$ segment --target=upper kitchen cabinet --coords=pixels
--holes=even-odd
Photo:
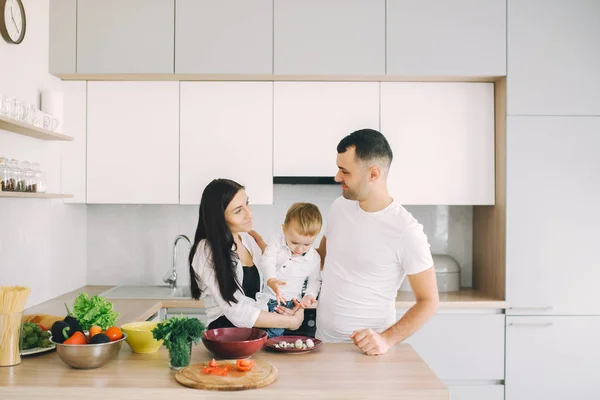
[[[177,0],[176,5],[175,72],[189,74],[273,74],[273,0]]]
[[[386,49],[387,75],[440,76],[466,76],[470,77],[491,76],[506,76],[506,0],[387,0]]]
[[[381,131],[389,140],[394,156],[388,180],[390,194],[403,204],[458,205],[491,205],[495,203],[494,102],[494,87],[492,83],[456,83],[382,82],[381,87]]]
[[[231,179],[245,186],[252,204],[273,204],[273,157],[272,146],[273,124],[273,82],[181,82],[180,133],[181,137],[180,154],[180,182],[181,204],[199,205],[204,188],[215,178],[226,178]]]
[[[97,74],[174,73],[174,0],[102,0],[78,0],[77,41],[77,74]]]
[[[336,160],[336,148],[339,141],[345,136],[356,130],[366,128],[379,129],[379,83],[375,82],[275,82],[274,97],[274,176],[333,176],[337,173]]]
[[[274,74],[321,75],[380,75],[385,73],[385,0],[274,0]]]
[[[177,204],[179,185],[179,82],[88,82],[87,113],[87,203],[156,204]]]
[[[509,307],[508,314],[564,314],[596,315],[600,313],[600,293],[597,286],[600,281],[600,270],[597,259],[600,193],[598,173],[600,166],[598,151],[600,147],[600,117],[509,117],[507,128],[507,222],[506,299]]]
[[[77,31],[77,0],[53,0],[49,2],[49,72],[56,75],[63,74],[74,74],[76,71],[76,53]]]
[[[597,1],[583,0],[508,0],[508,62],[509,76],[507,82],[507,107],[509,115],[600,115],[600,31],[600,5]]]

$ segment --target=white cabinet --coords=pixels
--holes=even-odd
[[[252,204],[273,204],[273,157],[272,148],[273,122],[273,82],[181,82],[181,145],[180,186],[181,204],[199,204],[203,190],[209,182],[216,178],[226,178],[231,179],[245,186]]]
[[[402,204],[459,205],[494,205],[494,87],[491,83],[381,82],[381,131],[389,140],[394,156],[388,180],[390,194]]]
[[[506,400],[528,400],[532,399],[561,400],[565,399],[592,400],[598,399],[600,390],[600,381],[598,377],[598,361],[600,357],[600,347],[598,343],[598,332],[600,332],[600,317],[580,316],[536,317],[508,316],[506,332]]]
[[[175,72],[182,74],[271,74],[273,70],[273,0],[176,0]]]
[[[175,21],[174,0],[102,0],[77,0],[77,36],[76,41],[77,73],[101,74],[106,73],[125,74],[174,73]]]
[[[504,395],[504,385],[482,385],[460,386],[456,386],[448,385],[451,395],[451,400],[505,400]]]
[[[337,172],[336,160],[337,152],[337,145],[342,138],[356,130],[364,128],[379,129],[379,83],[375,82],[275,82],[274,95],[274,176],[334,176]]]
[[[504,314],[450,314],[438,313],[424,326],[404,342],[411,344],[428,365],[440,379],[445,380],[504,380]]]
[[[593,0],[508,0],[508,32],[507,36],[508,50],[507,107],[508,115],[600,115],[600,48],[599,44],[600,32],[600,4]]]
[[[64,99],[64,123],[62,133],[74,138],[73,141],[62,143],[61,148],[61,193],[72,194],[73,198],[63,200],[66,203],[86,203],[86,108],[86,88],[87,86],[85,81],[63,81]]]
[[[413,75],[422,76],[430,75],[437,76],[506,76],[506,0],[387,0],[386,29],[387,74]]]
[[[179,87],[177,82],[88,82],[87,123],[87,203],[170,204],[178,204],[179,170]]]
[[[507,224],[506,297],[509,308],[506,313],[535,314],[560,314],[600,315],[600,295],[598,289],[600,278],[600,269],[597,262],[600,192],[598,173],[600,169],[600,117],[509,117],[507,121]]]
[[[274,74],[327,75],[379,75],[385,73],[385,0],[274,0]]]

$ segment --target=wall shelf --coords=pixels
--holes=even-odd
[[[0,130],[4,130],[26,136],[49,141],[73,141],[72,137],[40,128],[14,120],[5,116],[0,116]]]
[[[71,198],[74,196],[70,194],[41,193],[37,193],[17,192],[0,192],[0,198],[39,198],[56,199],[60,199]]]

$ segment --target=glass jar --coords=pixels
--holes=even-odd
[[[0,158],[0,191],[10,191],[9,189],[10,171],[8,164],[8,160],[5,158]]]
[[[45,177],[44,173],[40,170],[40,167],[38,163],[32,163],[31,167],[33,174],[33,181],[34,179],[33,188],[33,192],[46,193]]]
[[[34,174],[30,167],[32,165],[28,162],[23,160],[20,165],[22,180],[22,191],[27,192],[32,192],[34,181],[35,181]]]
[[[8,162],[10,178],[9,179],[10,191],[19,191],[19,183],[21,179],[21,172],[18,166],[18,161],[14,159],[12,159]]]

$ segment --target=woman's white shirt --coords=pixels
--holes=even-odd
[[[253,327],[262,309],[267,307],[261,303],[266,302],[260,295],[265,284],[260,269],[262,253],[260,248],[254,239],[247,233],[240,233],[242,243],[252,255],[253,262],[259,272],[260,278],[260,291],[257,295],[259,302],[246,296],[241,289],[235,292],[234,297],[238,303],[229,303],[222,298],[212,263],[211,250],[205,238],[198,245],[192,265],[198,277],[198,284],[202,293],[201,298],[204,302],[209,324],[224,315],[235,327]],[[241,262],[238,258],[235,271],[237,279],[241,286],[243,280],[243,267]]]

